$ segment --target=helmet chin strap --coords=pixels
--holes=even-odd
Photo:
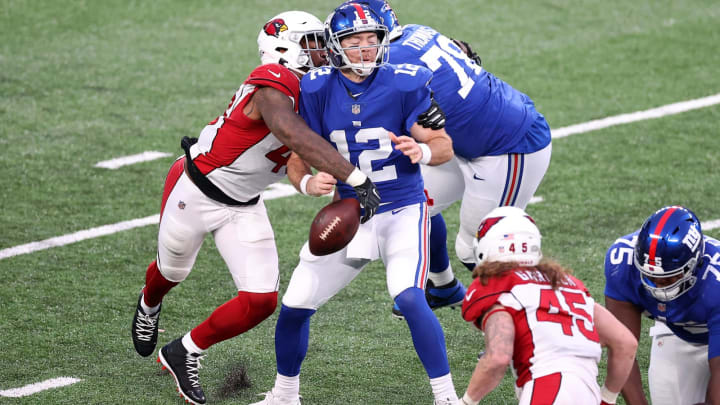
[[[278,63],[287,68],[293,72],[300,75],[300,76],[304,76],[307,72],[302,70],[298,68],[295,68],[289,65],[287,60],[283,58],[278,59]]]

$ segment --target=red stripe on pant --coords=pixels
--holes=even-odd
[[[534,380],[532,397],[531,400],[530,405],[553,405],[557,397],[562,379],[562,375],[558,372],[544,376]]]
[[[514,153],[512,163],[512,178],[508,192],[507,197],[503,205],[506,206],[510,205],[511,200],[512,202],[513,193],[517,191],[516,188],[516,180],[518,176],[519,166],[518,162],[519,155]]]
[[[174,162],[169,171],[166,177],[164,186],[160,212],[161,218],[169,195],[174,188],[184,171],[184,166],[185,158],[183,157]]]

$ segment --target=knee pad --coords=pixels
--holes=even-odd
[[[189,274],[191,269],[189,268],[180,268],[168,266],[161,266],[159,259],[158,261],[158,270],[161,275],[167,280],[171,282],[179,283],[185,280]]]
[[[468,240],[462,233],[458,233],[456,239],[455,248],[456,254],[459,260],[464,263],[475,263],[473,243],[472,239]]]

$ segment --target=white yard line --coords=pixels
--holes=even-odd
[[[158,223],[159,219],[159,213],[155,215],[98,227],[80,231],[74,233],[39,241],[0,250],[0,260],[10,257],[29,253],[54,247],[58,247],[88,239],[95,238],[139,227]]]
[[[720,228],[720,219],[716,219],[716,220],[707,221],[705,222],[701,222],[701,227],[702,231],[712,230],[715,229]]]
[[[648,110],[625,114],[556,129],[552,131],[552,138],[560,138],[608,127],[643,120],[652,119],[710,106],[720,104],[720,94],[707,97],[671,104]],[[10,257],[59,246],[135,228],[148,225],[155,224],[159,221],[159,214],[151,216],[90,229],[37,242],[30,243],[0,250],[0,260]],[[148,151],[137,155],[127,156],[98,163],[94,166],[112,169],[139,162],[170,156],[170,153]],[[270,186],[263,195],[266,200],[290,196],[297,193],[293,186],[281,183]],[[711,230],[720,227],[720,219],[702,224],[704,230]],[[533,197],[532,203],[542,201],[542,197]]]
[[[121,157],[99,162],[94,165],[94,167],[104,168],[114,170],[127,165],[154,160],[170,156],[170,153],[154,151],[146,151],[139,154]]]
[[[22,387],[4,390],[0,390],[0,397],[11,397],[15,398],[28,396],[45,390],[66,386],[82,381],[81,379],[69,377],[59,377],[27,385]]]
[[[157,224],[159,221],[159,214],[155,214],[147,217],[102,226],[80,231],[74,233],[39,241],[0,250],[0,260],[11,257],[51,248],[58,247],[78,242],[140,227]],[[269,186],[263,194],[263,199],[268,200],[290,196],[298,193],[292,185],[279,183]],[[544,201],[542,197],[532,197],[530,204]]]
[[[670,104],[656,108],[625,114],[618,115],[561,128],[553,129],[552,134],[553,139],[565,137],[575,134],[584,133],[612,126],[630,123],[643,120],[653,119],[697,109],[708,107],[713,105],[720,104],[720,93],[711,96],[687,101]]]

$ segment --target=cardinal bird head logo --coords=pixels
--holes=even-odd
[[[265,33],[275,37],[279,37],[280,32],[287,31],[288,27],[283,19],[275,19],[266,23],[263,29],[264,29]]]

